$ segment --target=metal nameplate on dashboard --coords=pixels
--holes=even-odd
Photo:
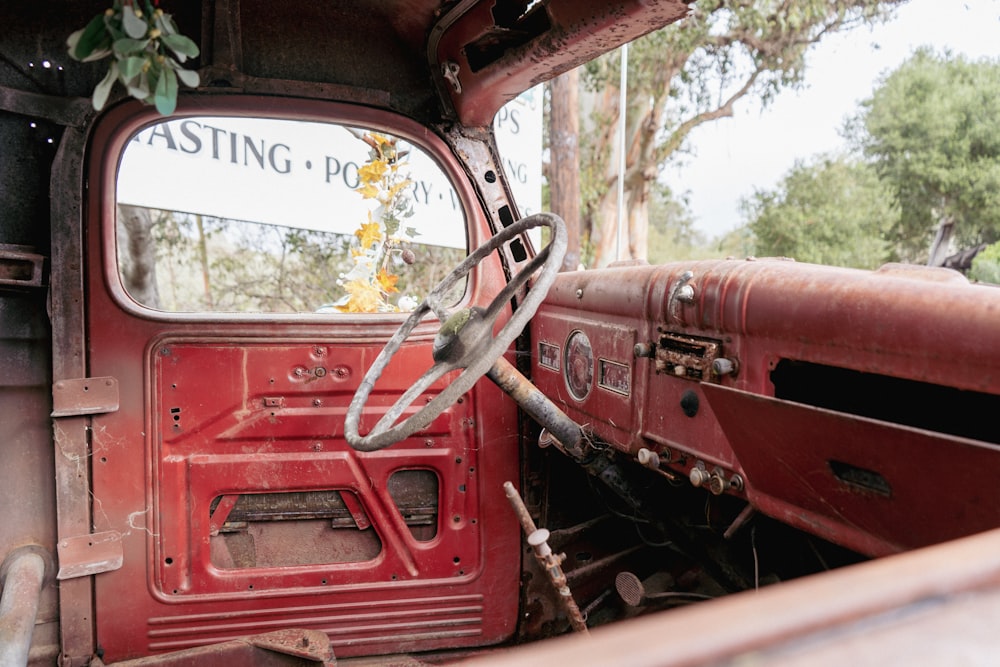
[[[629,366],[616,362],[604,359],[599,359],[598,385],[603,388],[613,392],[627,396],[631,394],[631,374]]]
[[[548,369],[556,371],[560,371],[560,350],[559,346],[549,343],[543,342],[539,342],[539,365]]]

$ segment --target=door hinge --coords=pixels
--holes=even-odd
[[[119,409],[119,390],[117,380],[113,377],[98,377],[94,378],[65,379],[57,381],[53,386],[53,408],[52,417],[65,417],[114,412]]]
[[[59,567],[56,579],[63,580],[92,575],[119,569],[123,564],[122,535],[116,531],[103,532],[64,538],[57,543]]]

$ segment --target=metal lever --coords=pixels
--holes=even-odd
[[[547,574],[558,595],[573,629],[584,634],[589,634],[584,618],[570,591],[565,574],[562,570],[561,564],[565,558],[565,554],[554,554],[548,544],[549,530],[537,528],[521,498],[510,481],[506,481],[503,486],[509,500],[520,521],[528,542],[533,548],[535,556]]]

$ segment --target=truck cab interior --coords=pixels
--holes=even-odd
[[[101,12],[134,12],[146,2],[16,2],[0,7],[0,359],[3,467],[0,471],[0,665],[244,665],[601,664],[838,664],[861,653],[874,661],[989,655],[997,641],[980,621],[1000,604],[1000,491],[990,466],[1000,463],[1000,292],[948,270],[890,264],[872,272],[810,265],[783,258],[739,258],[563,271],[567,222],[518,200],[493,126],[496,115],[545,81],[689,13],[683,0],[346,0],[338,2],[215,0],[152,3],[199,47],[184,67],[199,75],[166,116],[117,85],[99,111],[90,99],[108,71],[107,59],[81,63],[66,54],[66,38]]]

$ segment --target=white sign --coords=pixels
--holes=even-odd
[[[120,203],[246,221],[352,235],[377,204],[354,191],[359,184],[358,170],[368,159],[369,147],[346,127],[333,124],[257,118],[201,117],[165,121],[140,131],[127,146],[119,168],[117,198]],[[415,214],[403,221],[403,228],[413,227],[418,242],[465,249],[464,219],[454,190],[442,170],[423,151],[399,142],[398,149],[410,151],[404,160],[412,182],[409,188]],[[537,212],[541,205],[541,117],[540,92],[529,91],[528,97],[512,102],[497,115],[496,130],[504,155],[504,166],[522,214]]]
[[[494,118],[494,130],[504,170],[521,214],[525,216],[540,212],[542,207],[542,152],[543,136],[542,85],[527,91],[503,107]]]

